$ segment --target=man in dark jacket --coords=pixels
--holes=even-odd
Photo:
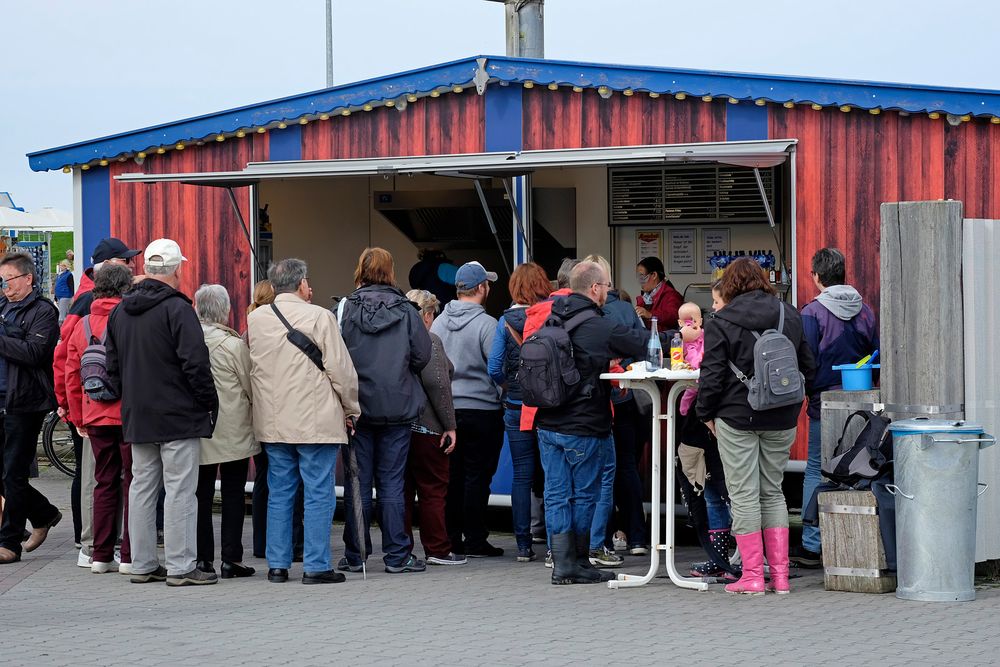
[[[107,329],[107,370],[122,399],[122,418],[125,440],[132,443],[134,480],[130,489],[129,526],[132,551],[132,583],[164,581],[173,586],[216,583],[216,574],[198,571],[195,566],[197,525],[196,494],[200,454],[200,438],[211,438],[218,411],[218,400],[203,332],[190,300],[179,291],[181,264],[185,260],[176,242],[161,238],[148,245],[144,253],[146,275],[111,313]],[[161,485],[165,490],[164,519],[165,568],[158,563],[156,548],[156,502]]]
[[[551,314],[566,321],[582,313],[592,312],[593,316],[580,323],[570,334],[574,352],[574,363],[582,378],[570,391],[564,404],[554,408],[539,409],[536,419],[541,460],[545,475],[544,495],[547,531],[550,536],[554,564],[552,584],[592,583],[610,580],[614,575],[596,570],[590,565],[588,557],[591,525],[600,488],[606,453],[611,447],[611,390],[609,382],[599,379],[614,358],[634,358],[643,356],[648,337],[645,331],[631,329],[601,314],[611,283],[608,274],[598,263],[584,261],[574,267],[570,275],[571,295],[558,297],[553,302]]]
[[[31,521],[33,533],[22,549],[32,551],[44,541],[50,528],[58,523],[62,515],[44,496],[29,484],[29,471],[36,449],[38,436],[46,414],[55,407],[52,370],[52,354],[58,338],[58,315],[56,307],[42,296],[36,284],[35,269],[31,256],[11,252],[0,260],[0,354],[0,396],[4,408],[0,415],[0,494],[6,502],[0,527],[0,564],[14,563],[21,559],[23,535],[27,520]]]

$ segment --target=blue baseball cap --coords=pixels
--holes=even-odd
[[[472,290],[485,281],[495,282],[498,278],[496,273],[487,271],[479,262],[473,261],[463,265],[457,270],[455,280],[455,287],[459,290]]]

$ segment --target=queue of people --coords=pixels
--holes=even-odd
[[[788,513],[781,485],[802,404],[754,408],[747,396],[758,332],[777,328],[793,347],[810,402],[810,467],[818,453],[818,421],[812,410],[819,391],[836,387],[836,379],[817,369],[861,356],[878,343],[873,313],[844,281],[844,255],[825,248],[812,261],[819,297],[800,313],[780,299],[752,259],[735,260],[713,288],[713,311],[706,318],[696,303],[683,304],[658,258],[643,258],[635,268],[641,289],[635,304],[612,283],[610,264],[600,255],[563,262],[554,291],[543,267],[529,262],[516,267],[508,282],[512,303],[497,321],[483,308],[497,274],[472,261],[454,271],[455,299],[444,304],[429,290],[400,291],[393,256],[382,248],[365,248],[354,272],[355,290],[332,310],[313,304],[306,263],[295,258],[276,262],[255,290],[243,335],[230,328],[231,297],[222,285],[202,285],[191,300],[178,289],[186,258],[174,240],[156,239],[143,250],[145,274],[134,277],[129,262],[140,252],[113,238],[100,241],[60,329],[58,312],[38,291],[30,258],[12,254],[1,259],[0,386],[4,393],[2,494],[6,497],[0,535],[0,564],[15,562],[42,543],[62,514],[26,481],[44,414],[56,406],[79,440],[79,477],[74,480],[74,532],[81,549],[78,563],[95,573],[120,572],[136,583],[163,582],[171,586],[214,584],[218,580],[212,508],[218,480],[222,499],[220,576],[228,579],[254,576],[255,570],[243,562],[244,486],[254,460],[253,553],[268,560],[268,581],[285,583],[292,563],[301,559],[305,584],[339,583],[363,569],[371,552],[370,521],[378,517],[385,572],[403,575],[505,554],[490,542],[486,511],[505,436],[513,469],[511,504],[517,563],[533,562],[533,489],[541,488],[552,584],[607,582],[625,554],[644,555],[650,549],[639,468],[649,422],[637,397],[599,377],[645,356],[651,319],[658,319],[663,348],[680,331],[689,365],[701,371],[699,385],[681,398],[681,491],[709,560],[692,567],[693,576],[724,577],[729,593],[789,592]],[[567,384],[562,402],[538,408],[522,385],[520,353],[525,341],[565,324],[577,380]],[[343,556],[335,565],[329,542],[336,500],[334,474],[341,453],[348,453]],[[802,567],[819,559],[818,535],[811,531],[791,554]],[[164,562],[158,558],[158,505],[162,502]],[[423,559],[415,555],[414,520],[419,523]],[[729,559],[735,542],[743,567]]]

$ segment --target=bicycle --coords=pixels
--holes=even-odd
[[[45,456],[51,465],[61,472],[71,477],[76,476],[77,464],[74,452],[74,444],[68,424],[61,420],[56,411],[51,411],[45,418],[42,431],[42,443]]]

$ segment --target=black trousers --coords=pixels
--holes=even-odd
[[[639,422],[646,419],[639,412],[634,398],[614,405],[613,435],[616,453],[616,470],[613,495],[614,505],[618,511],[617,521],[609,521],[606,536],[606,546],[611,547],[615,529],[621,529],[628,537],[628,546],[647,546],[649,541],[643,504],[643,485],[638,469],[638,462],[641,458],[644,442],[639,435]]]
[[[197,560],[210,562],[214,561],[215,546],[212,516],[212,510],[216,478],[221,478],[221,556],[223,562],[240,563],[243,558],[242,538],[245,513],[245,501],[244,497],[250,458],[200,466],[197,490]]]
[[[267,509],[269,492],[267,480],[268,462],[266,453],[262,452],[254,456],[255,474],[252,499],[253,553],[256,558],[266,558]],[[301,560],[304,546],[304,528],[303,524],[304,508],[304,499],[302,486],[300,482],[293,510],[292,540],[293,552],[293,560]]]
[[[0,459],[0,493],[6,500],[0,532],[0,545],[19,555],[22,550],[21,540],[28,520],[34,526],[41,526],[51,521],[59,511],[43,494],[29,485],[29,473],[36,451],[39,436],[47,411],[4,415],[0,421],[0,445],[2,452]]]
[[[446,502],[446,525],[455,553],[464,552],[464,548],[475,550],[485,543],[489,535],[486,518],[492,479],[497,469],[504,438],[503,410],[456,409],[456,428],[457,446],[451,455],[449,487]]]
[[[75,426],[67,421],[73,444],[74,457],[76,464],[76,468],[71,485],[71,504],[75,543],[81,543],[82,521],[81,498],[81,482],[83,459],[83,438],[79,434]]]

